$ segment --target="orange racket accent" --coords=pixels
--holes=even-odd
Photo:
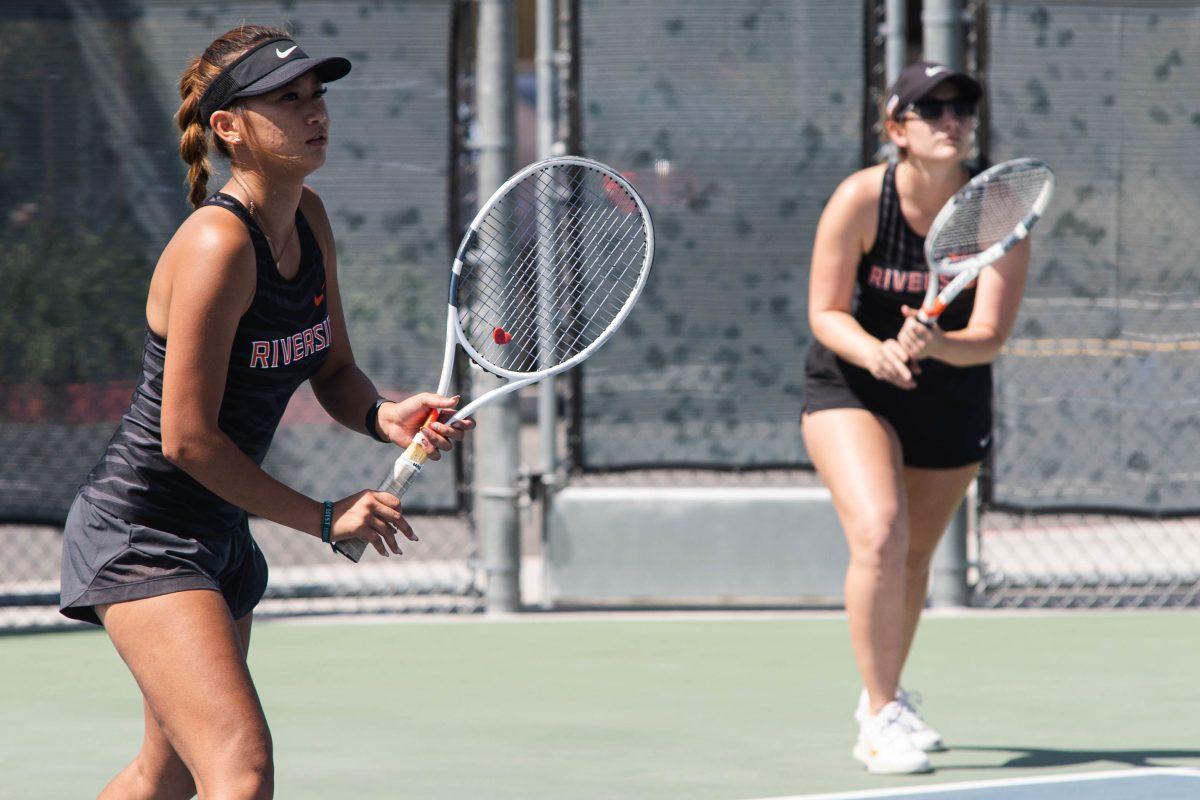
[[[932,317],[940,316],[946,307],[946,304],[939,299],[934,302],[932,306],[924,309],[925,315]]]

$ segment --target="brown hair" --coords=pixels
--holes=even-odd
[[[175,116],[176,123],[182,132],[180,139],[179,154],[188,166],[189,201],[197,208],[207,196],[207,182],[211,174],[209,158],[209,138],[220,155],[230,159],[231,154],[225,142],[211,133],[199,110],[199,102],[206,89],[225,67],[259,43],[277,38],[288,38],[288,32],[270,26],[244,25],[227,32],[213,41],[202,54],[191,61],[179,78],[179,91],[182,102]],[[236,101],[226,108],[237,110],[240,101]]]
[[[878,105],[879,123],[879,147],[876,152],[880,162],[890,160],[904,161],[907,157],[907,148],[901,147],[892,142],[886,127],[887,121],[892,118],[887,109],[886,97],[881,98]]]

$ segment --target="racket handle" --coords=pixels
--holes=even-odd
[[[421,445],[422,438],[419,432],[411,444],[396,461],[391,472],[378,486],[377,491],[387,492],[400,499],[404,497],[413,480],[421,470],[429,455]],[[369,544],[364,540],[355,538],[333,543],[334,550],[354,562],[358,563]],[[437,411],[432,413],[436,419]]]
[[[413,480],[421,470],[428,456],[424,449],[418,441],[414,441],[400,458],[396,461],[392,471],[378,487],[378,491],[388,492],[399,499],[403,498]]]
[[[917,316],[918,321],[928,328],[934,328],[937,319],[945,309],[947,304],[940,297],[934,301],[932,305],[922,306],[919,310]]]

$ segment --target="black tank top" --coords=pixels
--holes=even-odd
[[[296,224],[301,251],[298,273],[290,280],[279,274],[265,235],[245,208],[235,198],[218,192],[203,203],[227,208],[247,225],[256,255],[256,289],[250,307],[240,319],[234,337],[218,419],[219,428],[258,465],[262,463],[292,393],[319,369],[333,340],[325,298],[326,282],[322,253],[305,217],[297,209]],[[127,521],[194,536],[216,535],[242,525],[246,513],[214,494],[162,455],[161,414],[163,369],[167,342],[147,329],[141,377],[129,407],[101,459],[89,475],[81,492],[90,502]]]
[[[901,213],[900,200],[895,181],[896,163],[892,162],[885,169],[879,204],[877,233],[872,248],[861,258],[857,269],[855,299],[851,313],[866,331],[880,340],[895,338],[905,322],[901,307],[918,308],[922,305],[929,274],[924,258],[924,238],[913,231]],[[931,358],[921,360],[921,373],[914,393],[963,392],[983,398],[990,397],[991,364],[959,367]],[[828,379],[835,374],[850,375],[860,387],[871,386],[875,380],[867,371],[842,360],[815,338],[805,361],[808,376],[821,375]],[[938,324],[944,330],[959,330],[967,325],[974,306],[976,291],[973,284],[961,292],[939,317]],[[973,177],[978,168],[968,168]]]
[[[877,234],[872,249],[861,258],[857,273],[857,300],[854,316],[864,329],[880,340],[894,338],[903,325],[905,319],[901,310],[902,304],[917,309],[923,304],[929,273],[924,257],[924,238],[913,231],[902,214],[895,178],[897,163],[891,162],[885,170],[879,206]],[[971,285],[955,298],[938,319],[938,325],[944,330],[961,330],[968,322],[974,305],[975,286]]]

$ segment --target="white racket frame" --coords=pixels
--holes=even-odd
[[[515,173],[497,189],[473,219],[461,241],[452,265],[446,328],[446,342],[437,393],[446,396],[453,378],[456,346],[460,344],[474,362],[490,373],[507,378],[511,381],[474,399],[446,420],[446,425],[470,417],[480,407],[522,388],[563,372],[581,363],[605,343],[628,316],[645,286],[653,261],[655,242],[651,215],[641,196],[628,181],[611,167],[593,160],[577,156],[558,156],[536,162]],[[623,188],[635,202],[642,221],[646,242],[644,257],[636,283],[616,316],[591,344],[565,361],[550,368],[533,372],[522,372],[503,369],[493,364],[469,343],[459,321],[456,293],[465,258],[484,220],[495,206],[508,195],[509,190],[531,174],[551,166],[575,166],[597,171]],[[423,436],[419,431],[410,446],[397,458],[389,475],[379,486],[379,491],[387,491],[401,498],[428,458],[422,444]],[[367,547],[367,541],[360,539],[348,539],[333,544],[336,551],[357,562]]]
[[[919,322],[931,327],[943,311],[970,283],[976,280],[983,268],[997,261],[1028,236],[1035,224],[1043,215],[1053,196],[1056,180],[1054,173],[1044,162],[1029,157],[1002,162],[976,175],[945,204],[935,218],[925,239],[924,254],[930,273],[925,299],[918,313]],[[932,251],[939,234],[965,198],[999,175],[1013,171],[1030,169],[1044,170],[1048,179],[1030,211],[1016,226],[1011,234],[979,253],[963,259],[933,258]],[[941,275],[956,275],[944,288],[939,288]]]

